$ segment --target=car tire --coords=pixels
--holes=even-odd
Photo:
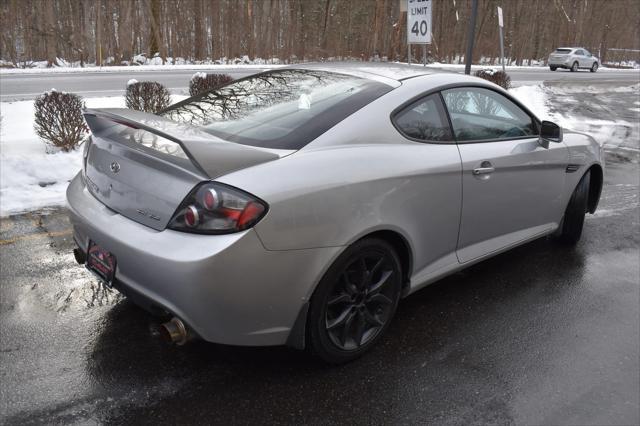
[[[558,68],[554,66],[550,66],[550,70],[552,71],[556,71],[557,69]]]
[[[558,229],[555,235],[557,240],[561,243],[569,245],[575,245],[581,239],[585,216],[587,212],[590,182],[590,171],[583,176],[575,189],[567,206],[565,213]]]
[[[570,69],[571,72],[575,72],[578,71],[578,63],[577,61],[573,63]]]
[[[396,311],[402,288],[402,270],[399,258],[393,247],[385,241],[377,238],[365,238],[355,243],[344,251],[335,261],[323,277],[311,298],[307,323],[307,335],[308,349],[314,357],[331,364],[342,364],[356,359],[361,356],[378,342],[388,327]]]
[[[595,61],[590,69],[590,72],[595,73],[598,69],[598,63],[596,62]]]

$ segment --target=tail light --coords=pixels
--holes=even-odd
[[[91,138],[91,134],[87,134],[83,139],[83,144],[82,165],[82,169],[83,173],[86,173],[86,165],[90,147],[92,141]]]
[[[198,186],[188,195],[172,218],[168,225],[169,229],[187,232],[207,234],[222,234],[238,232],[252,227],[266,214],[268,206],[265,202],[241,190],[222,184],[214,182],[206,182]]]

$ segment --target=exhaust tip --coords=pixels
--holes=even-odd
[[[77,263],[81,265],[85,264],[86,262],[86,256],[84,252],[80,249],[79,248],[75,248],[73,251],[74,257]]]
[[[160,325],[159,330],[160,335],[162,339],[168,343],[172,343],[178,345],[183,345],[190,340],[190,336],[183,322],[177,317],[174,317],[169,321]]]

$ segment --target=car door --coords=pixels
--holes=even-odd
[[[588,67],[587,62],[588,57],[587,59],[586,53],[583,49],[579,49],[577,52],[578,57],[579,67],[583,68]]]
[[[592,54],[588,51],[583,49],[583,62],[581,63],[581,67],[587,68],[591,67],[593,62],[593,58]]]
[[[401,147],[412,160],[406,160],[405,168],[415,161],[421,165],[404,184],[403,194],[407,198],[397,203],[401,204],[402,215],[411,218],[403,227],[410,234],[413,245],[414,263],[414,282],[421,284],[431,276],[443,268],[459,266],[456,254],[462,198],[461,165],[459,151],[453,138],[448,118],[440,94],[434,93],[424,96],[402,107],[392,115],[392,121],[397,130],[406,138],[414,142]]]
[[[540,143],[537,121],[525,110],[500,92],[481,87],[460,87],[442,91],[459,150],[462,163],[463,198],[457,252],[459,260],[464,263],[547,232],[555,226],[562,215],[561,203],[568,155],[567,147],[561,143]]]

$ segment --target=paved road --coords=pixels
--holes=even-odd
[[[73,92],[84,97],[91,97],[123,95],[128,80],[133,79],[140,81],[157,81],[164,85],[173,93],[180,94],[188,94],[188,83],[193,73],[204,70],[165,70],[144,72],[140,71],[124,72],[88,72],[76,73],[5,75],[0,75],[0,101],[6,101],[32,99],[44,92],[53,88],[63,91]],[[256,69],[232,69],[223,71],[236,79],[261,71]]]
[[[583,239],[575,250],[542,239],[451,276],[404,300],[384,342],[365,357],[346,366],[328,367],[307,358],[304,354],[282,348],[236,348],[196,342],[184,347],[167,347],[151,331],[159,321],[103,287],[71,257],[73,245],[64,211],[17,216],[0,220],[0,424],[47,423],[186,424],[559,424],[630,425],[639,423],[639,281],[640,236],[637,165],[611,158],[599,214],[587,218]]]
[[[161,71],[137,71],[112,73],[102,72],[59,74],[46,74],[0,75],[0,101],[6,101],[32,99],[45,91],[55,88],[59,90],[73,92],[86,97],[123,95],[127,80],[134,78],[139,81],[149,80],[161,82],[175,94],[187,94],[188,83],[195,70],[163,70]],[[575,73],[563,70],[552,72],[545,68],[538,70],[512,70],[508,71],[515,85],[539,83],[543,81],[552,81],[575,80],[586,81],[636,82],[640,81],[640,71],[636,70],[624,71],[601,71],[594,74],[587,71],[582,71]],[[223,71],[236,79],[260,71],[255,69],[250,70],[238,68]]]

